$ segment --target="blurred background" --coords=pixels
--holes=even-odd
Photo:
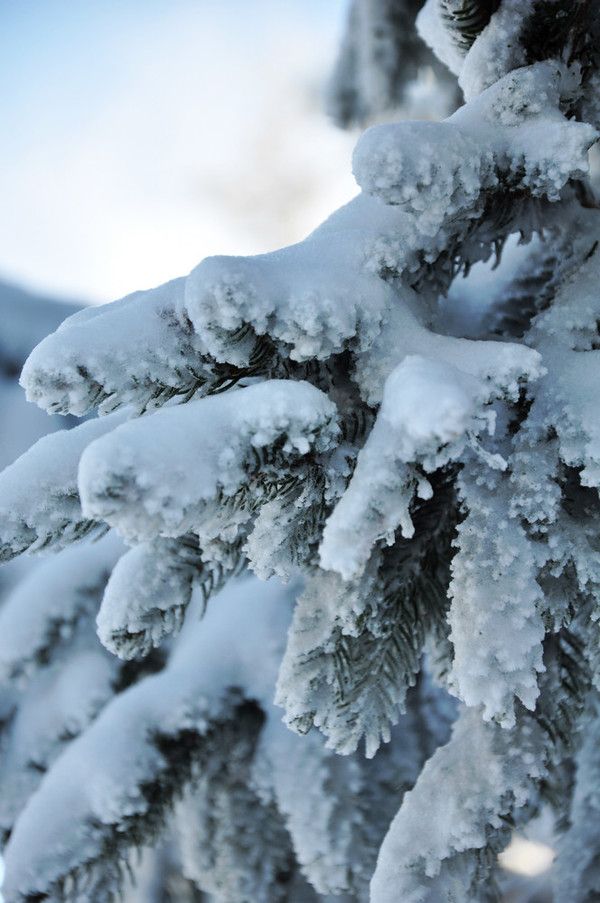
[[[322,88],[334,60],[345,21],[344,0],[82,0],[0,0],[0,113],[3,135],[0,145],[0,276],[40,291],[88,301],[106,301],[185,273],[205,256],[215,253],[257,253],[297,240],[356,191],[348,164],[354,137],[337,129],[323,113]]]
[[[339,130],[324,113],[324,88],[336,57],[347,14],[347,0],[119,0],[0,0],[0,199],[0,468],[12,461],[40,435],[69,422],[46,416],[25,402],[16,380],[29,350],[78,305],[108,301],[187,272],[208,254],[257,254],[299,240],[357,192],[349,163],[357,132]],[[553,855],[549,842],[552,825],[535,826],[531,838],[518,837],[505,857],[505,901],[549,900],[546,879]],[[439,116],[427,71],[408,100],[410,116]],[[0,592],[5,592],[28,564],[18,562],[0,574]]]

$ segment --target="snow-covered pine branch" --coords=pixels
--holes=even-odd
[[[132,546],[81,602],[96,547],[79,544],[64,552],[60,600],[52,561],[10,598],[0,616],[11,644],[0,647],[6,719],[0,776],[27,775],[1,817],[6,831],[7,902],[115,900],[133,848],[171,837],[187,878],[219,903],[343,897],[358,903],[431,903],[489,899],[501,877],[496,857],[518,825],[549,806],[566,833],[558,860],[559,892],[583,901],[600,893],[596,840],[587,824],[598,808],[593,739],[598,735],[600,576],[599,277],[600,212],[588,179],[588,154],[600,128],[599,0],[409,0],[355,0],[332,92],[335,116],[346,123],[364,121],[405,100],[426,51],[417,49],[414,26],[457,79],[466,103],[444,120],[376,124],[359,139],[352,164],[361,192],[303,241],[267,255],[207,258],[186,277],[70,318],[32,352],[21,374],[28,396],[48,411],[108,414],[41,441],[0,476],[1,556],[68,545],[90,531],[117,529]],[[81,670],[81,687],[107,687],[71,709],[61,694]],[[45,773],[35,793],[24,751],[31,736]],[[20,614],[38,580],[47,580],[45,599]],[[108,657],[88,630],[96,615],[100,641],[128,663]],[[84,646],[71,641],[82,614]],[[569,865],[580,842],[587,847],[576,868]],[[245,567],[260,577],[235,579]],[[46,701],[51,724],[38,715]]]
[[[164,638],[180,630],[195,586],[202,593],[204,604],[240,566],[244,559],[238,545],[220,547],[221,557],[204,560],[196,536],[190,535],[173,540],[160,538],[132,547],[116,564],[105,587],[97,618],[98,635],[105,648],[122,658],[128,659],[146,656],[152,648],[160,645]]]
[[[106,531],[106,526],[88,518],[83,514],[77,484],[78,467],[81,454],[92,441],[124,421],[124,414],[118,413],[110,417],[88,421],[70,430],[61,431],[45,436],[0,474],[0,561],[7,560],[26,551],[39,551],[50,547],[61,548],[96,531]]]
[[[392,547],[375,552],[360,577],[346,581],[331,571],[319,570],[306,581],[305,589],[298,599],[279,676],[276,701],[285,708],[287,723],[302,734],[314,725],[324,733],[331,748],[346,754],[354,751],[364,737],[366,756],[373,757],[382,742],[389,742],[391,727],[396,724],[405,705],[408,690],[415,682],[421,663],[421,657],[427,636],[441,630],[446,612],[450,539],[455,524],[451,483],[438,484],[432,501],[414,509],[414,536],[409,539],[398,537]]]
[[[428,754],[445,736],[449,718],[443,692],[430,689],[415,697],[394,745],[372,764],[359,757],[337,761],[316,734],[304,749],[304,740],[286,731],[272,702],[273,687],[296,587],[285,588],[273,581],[262,587],[254,577],[234,581],[211,605],[204,620],[187,625],[167,669],[132,686],[110,703],[84,735],[73,741],[23,810],[6,850],[7,878],[4,891],[10,900],[71,896],[108,902],[119,892],[126,853],[133,844],[144,845],[156,838],[174,801],[187,789],[185,800],[178,809],[178,822],[184,837],[184,864],[190,854],[189,845],[199,842],[197,831],[208,830],[217,855],[212,862],[207,848],[198,862],[184,867],[205,889],[235,900],[231,887],[250,887],[265,900],[285,899],[298,860],[301,871],[320,892],[338,892],[348,884],[363,898],[388,820]],[[311,798],[298,791],[298,766],[319,781]],[[355,794],[361,787],[365,796],[362,807],[354,812]],[[262,823],[265,831],[254,841],[253,831]],[[240,627],[235,638],[230,634],[233,621]],[[261,668],[257,668],[256,651],[262,650]],[[202,830],[197,820],[212,821]],[[43,814],[44,833],[37,831]]]
[[[100,519],[116,527],[129,539],[140,541],[158,536],[178,536],[201,529],[204,508],[222,495],[228,499],[247,484],[251,493],[253,480],[261,485],[260,477],[280,478],[304,463],[310,452],[317,456],[333,446],[338,431],[335,405],[322,392],[305,382],[287,380],[262,382],[224,395],[192,401],[187,405],[164,409],[152,415],[132,420],[88,446],[80,459],[79,486],[84,513],[92,520]]]
[[[60,658],[61,645],[72,642],[80,627],[87,631],[89,621],[93,622],[107,581],[123,549],[123,545],[113,533],[96,542],[65,550],[40,562],[16,587],[8,596],[0,609],[0,686],[8,688],[12,681],[22,682],[34,675],[37,669]]]
[[[289,616],[289,594],[272,585],[254,600],[250,581],[244,580],[183,638],[177,653],[165,670],[131,687],[112,702],[84,735],[70,745],[21,815],[6,851],[7,877],[5,892],[9,899],[28,900],[35,894],[57,896],[78,893],[85,881],[92,900],[109,900],[118,892],[124,856],[135,833],[137,844],[152,838],[177,794],[189,782],[208,745],[218,743],[219,725],[225,725],[245,699],[267,699],[283,631]],[[254,667],[255,648],[270,650],[269,659],[263,658],[261,670]],[[51,815],[43,835],[37,831],[40,811]],[[240,627],[235,647],[229,630],[232,616]]]

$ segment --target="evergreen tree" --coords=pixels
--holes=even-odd
[[[0,556],[56,549],[0,609],[0,679],[10,700],[1,763],[7,901],[113,901],[125,885],[136,847],[162,872],[161,897],[167,900],[179,867],[188,880],[179,900],[201,891],[219,903],[337,899],[380,903],[494,900],[499,880],[497,858],[514,828],[551,806],[561,832],[555,882],[558,903],[600,898],[598,791],[600,560],[600,425],[596,393],[600,374],[600,214],[587,180],[589,152],[599,128],[599,0],[427,0],[416,20],[421,35],[458,79],[465,103],[443,122],[403,122],[372,126],[358,141],[352,165],[361,193],[301,243],[267,255],[207,258],[187,277],[72,316],[30,354],[20,377],[29,397],[50,412],[104,415],[41,440],[0,475]],[[356,0],[345,48],[365,41],[340,120],[359,121],[398,101],[418,53],[410,28],[419,3]],[[488,280],[474,302],[481,270]]]

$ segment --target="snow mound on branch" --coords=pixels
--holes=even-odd
[[[5,853],[6,875],[3,891],[7,899],[16,903],[37,894],[51,896],[64,877],[84,866],[105,868],[106,843],[125,833],[137,816],[146,817],[150,803],[143,790],[171,767],[160,746],[160,738],[176,738],[181,732],[196,733],[200,741],[218,718],[230,716],[239,696],[260,701],[268,709],[288,622],[293,588],[283,588],[275,582],[260,586],[252,577],[233,582],[210,609],[203,621],[194,623],[184,635],[167,669],[142,681],[117,696],[83,735],[72,742],[44,779],[18,819]],[[231,623],[238,624],[237,641],[231,631]],[[261,667],[257,669],[256,650],[261,650]]]
[[[27,398],[50,412],[84,414],[96,407],[105,412],[124,404],[144,405],[156,395],[171,390],[181,392],[201,379],[204,371],[203,360],[204,346],[188,325],[177,318],[176,309],[184,290],[185,278],[181,277],[149,291],[137,292],[113,303],[84,309],[65,320],[57,331],[44,339],[33,351],[26,362],[21,375],[21,384],[26,390]]]
[[[82,455],[79,473],[79,484],[83,508],[87,517],[99,518],[116,527],[127,538],[145,540],[157,535],[178,536],[196,527],[203,506],[220,492],[229,497],[248,480],[248,468],[260,469],[261,452],[278,443],[282,452],[292,459],[330,449],[338,433],[336,408],[324,393],[307,383],[274,379],[219,396],[212,396],[131,421],[89,446]]]
[[[59,548],[88,533],[95,525],[82,514],[77,484],[77,471],[82,452],[90,442],[110,431],[125,420],[129,413],[125,411],[108,417],[88,421],[71,430],[64,430],[45,436],[0,474],[0,562],[29,549],[34,551],[52,544],[55,548]]]
[[[415,491],[422,499],[431,498],[432,490],[427,480],[416,471],[415,464],[431,472],[458,458],[464,450],[470,432],[472,438],[481,431],[493,433],[494,413],[483,408],[494,388],[444,362],[408,355],[386,380],[382,403],[374,427],[358,457],[357,465],[349,486],[326,524],[320,549],[321,567],[338,571],[346,580],[358,575],[364,567],[376,542],[382,538],[393,545],[395,531],[400,525],[403,537],[410,538],[414,532],[409,510]],[[505,466],[500,458],[493,462],[498,466]]]

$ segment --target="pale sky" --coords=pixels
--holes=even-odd
[[[357,191],[349,169],[354,137],[336,129],[322,112],[320,92],[333,62],[345,15],[346,0],[75,0],[0,0],[0,117],[3,133],[0,148],[0,276],[36,290],[95,301],[108,300],[187,272],[203,257],[215,253],[257,253],[297,240]]]

